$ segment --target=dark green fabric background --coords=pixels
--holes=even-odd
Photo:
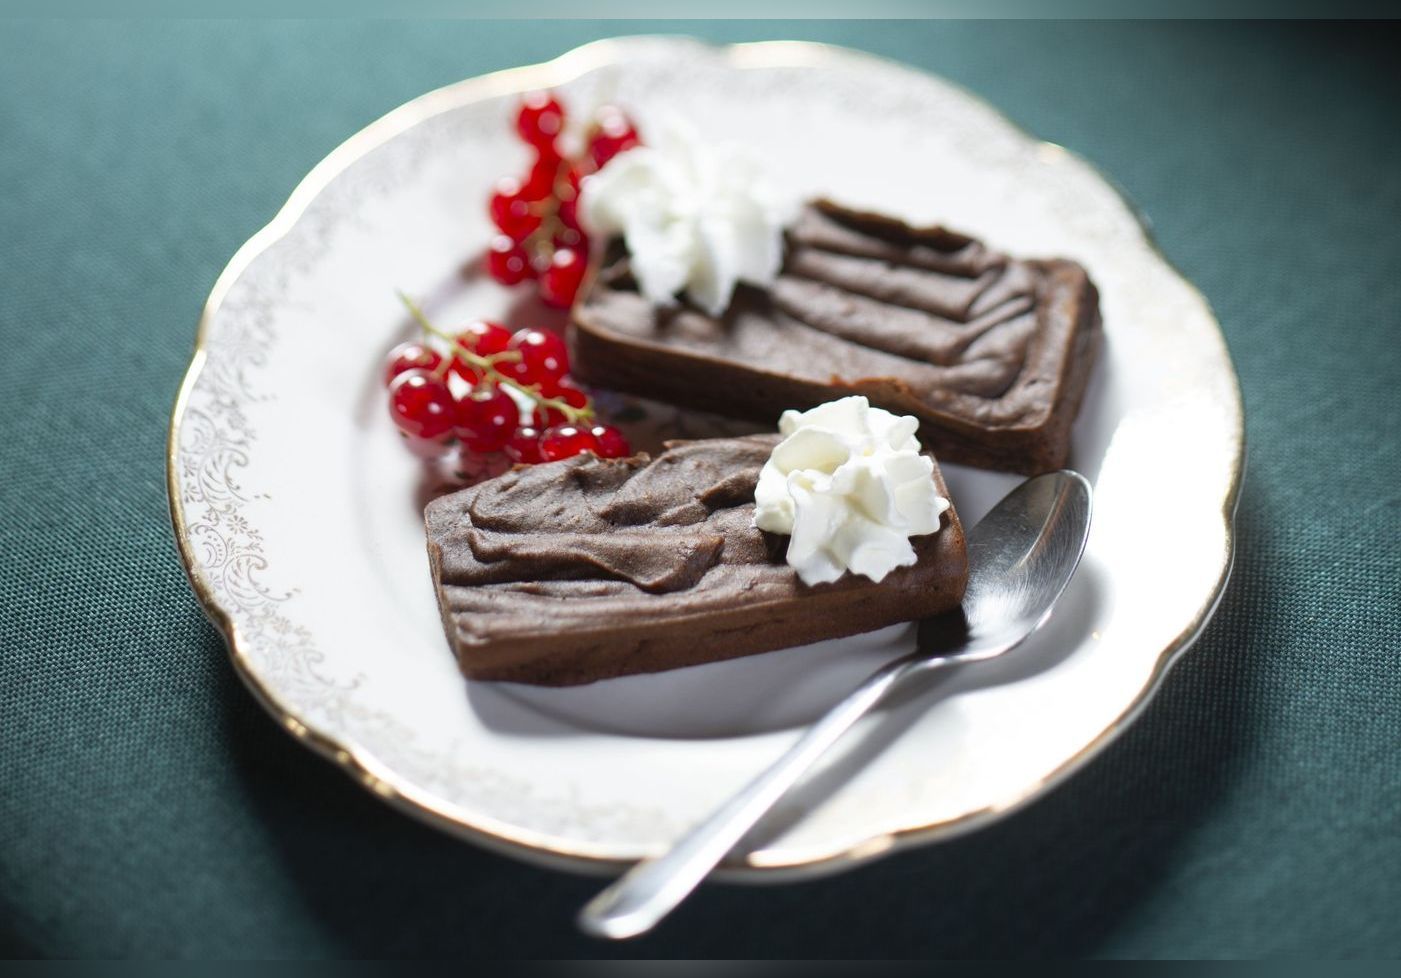
[[[1054,23],[452,23],[0,24],[0,859],[0,947],[13,953],[96,955],[963,955],[1393,955],[1401,953],[1401,498],[1397,430],[1401,420],[1401,155],[1395,31],[1388,28]],[[942,73],[982,94],[1033,131],[1081,152],[1115,178],[1155,224],[1163,249],[1213,301],[1241,374],[1250,444],[1235,579],[1216,621],[1137,725],[1087,770],[1032,808],[978,834],[822,881],[777,888],[708,888],[649,939],[619,949],[574,935],[570,915],[597,883],[523,866],[444,837],[387,808],[279,732],[239,684],[188,590],[170,538],[162,476],[165,426],[203,300],[224,262],[275,212],[302,174],[349,134],[419,92],[480,72],[544,59],[599,35],[677,31],[722,40],[797,36],[854,45]]]

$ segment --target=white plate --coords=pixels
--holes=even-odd
[[[510,122],[519,91],[554,86],[571,107],[614,98],[646,123],[677,112],[706,132],[748,141],[802,189],[920,221],[942,222],[1024,256],[1064,255],[1082,261],[1100,287],[1107,340],[1075,432],[1072,463],[1096,483],[1096,520],[1082,568],[1048,629],[1012,663],[972,669],[877,717],[759,833],[728,875],[749,878],[848,866],[905,842],[936,839],[980,824],[1038,795],[1120,733],[1212,613],[1231,564],[1231,519],[1242,467],[1242,415],[1234,371],[1207,303],[1154,249],[1125,201],[1081,159],[1024,134],[984,103],[941,80],[853,52],[793,42],[717,49],[685,40],[644,38],[596,43],[550,63],[465,81],[417,99],[354,136],[306,177],[277,218],[239,251],[213,289],[171,427],[169,469],[172,518],[196,593],[227,637],[239,673],[288,729],[393,803],[481,842],[574,868],[608,867],[655,852],[776,756],[808,720],[876,665],[909,644],[909,629],[657,675],[551,690],[463,682],[440,632],[419,519],[426,479],[388,424],[378,377],[384,351],[409,331],[394,290],[421,296],[443,323],[484,316],[519,324],[559,323],[528,297],[460,271],[488,239],[485,199],[494,179],[526,165]],[[954,501],[970,526],[1017,479],[949,467]],[[709,428],[710,421],[644,404],[653,429]]]

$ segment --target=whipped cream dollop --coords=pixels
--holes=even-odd
[[[731,142],[706,143],[682,123],[675,121],[655,129],[657,141],[622,152],[582,184],[579,210],[586,229],[597,237],[622,234],[631,259],[631,266],[641,293],[654,304],[671,305],[680,291],[707,313],[716,317],[726,310],[737,282],[766,286],[773,282],[783,261],[783,229],[798,216],[798,200],[786,194],[746,148]]]
[[[778,426],[785,439],[775,448],[758,477],[753,525],[761,530],[790,535],[786,559],[806,585],[836,581],[847,570],[879,582],[894,568],[913,565],[917,559],[909,537],[935,533],[950,502],[938,494],[932,477],[933,461],[923,454],[915,434],[919,420],[871,407],[865,396],[849,396],[803,412],[785,411]]]

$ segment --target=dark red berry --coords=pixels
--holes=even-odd
[[[435,440],[451,433],[456,420],[456,406],[448,387],[443,380],[421,370],[409,370],[399,375],[389,389],[390,414],[395,423],[405,434],[422,439]]]
[[[499,324],[484,320],[477,320],[468,324],[458,332],[458,345],[480,356],[486,357],[506,350],[512,336],[511,331]]]
[[[577,209],[577,201],[572,200],[561,202],[556,213],[560,222],[567,230],[582,231],[582,226],[579,220]]]
[[[448,369],[449,374],[459,377],[470,387],[476,385],[481,378],[481,372],[461,358],[455,357]]]
[[[533,200],[526,197],[519,181],[508,177],[498,181],[489,203],[489,212],[494,223],[505,235],[518,242],[524,240],[540,225],[542,218],[536,211]]]
[[[395,378],[407,370],[416,369],[432,372],[440,366],[443,358],[436,350],[422,343],[403,343],[391,350],[387,358],[384,380],[386,386],[393,382]]]
[[[519,408],[510,395],[497,386],[474,390],[457,403],[457,433],[468,450],[481,453],[499,451],[506,443],[519,424]]]
[[[564,113],[560,103],[547,91],[536,91],[527,94],[523,97],[517,120],[517,130],[523,140],[533,146],[551,146],[564,127]]]
[[[541,438],[540,447],[541,455],[548,462],[576,456],[584,452],[596,452],[598,448],[597,441],[589,429],[571,424],[564,424],[547,429]]]
[[[541,431],[533,426],[528,425],[517,428],[505,444],[504,449],[506,455],[513,461],[520,464],[537,464],[545,461],[541,451],[540,439]]]
[[[552,384],[568,373],[569,365],[566,343],[557,334],[534,328],[517,330],[511,337],[508,348],[519,352],[522,358],[512,371],[513,378],[524,384]]]
[[[597,168],[603,167],[615,156],[640,144],[640,139],[632,122],[621,110],[614,106],[606,106],[597,111],[595,119],[597,130],[589,143],[589,154]]]
[[[590,432],[597,442],[596,454],[601,458],[621,458],[631,455],[631,448],[625,436],[614,426],[602,424],[592,426]]]
[[[555,397],[563,395],[565,400],[573,406],[582,407],[587,403],[588,395],[571,377],[566,374],[556,378],[545,381],[541,384],[540,393],[547,397]],[[575,394],[579,397],[576,401]]]
[[[540,152],[525,179],[521,184],[520,195],[525,199],[533,201],[546,201],[556,196],[556,182],[563,175],[562,170],[567,164],[552,148]]]
[[[543,384],[541,393],[548,398],[559,400],[578,410],[588,409],[590,402],[589,395],[577,387],[567,378],[561,378],[556,382]],[[532,416],[532,425],[541,430],[569,422],[569,418],[557,408],[542,406],[535,407]]]
[[[556,308],[567,309],[572,306],[581,284],[586,270],[586,261],[581,252],[569,247],[560,247],[555,250],[550,266],[540,274],[540,297],[548,305]]]
[[[508,236],[503,234],[494,237],[489,247],[486,260],[487,269],[492,278],[503,285],[515,285],[528,278],[534,277],[535,272],[525,251],[519,244]]]

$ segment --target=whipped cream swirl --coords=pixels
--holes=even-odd
[[[658,141],[623,152],[584,181],[579,210],[587,231],[596,236],[623,235],[640,292],[655,305],[671,305],[682,290],[696,306],[716,317],[727,308],[737,282],[766,286],[775,280],[783,259],[783,229],[798,215],[797,201],[782,192],[751,154],[737,143],[707,143],[676,121],[660,129]]]
[[[762,530],[791,536],[786,559],[806,585],[834,582],[847,570],[879,582],[893,569],[917,563],[910,537],[936,532],[949,501],[938,494],[932,477],[933,461],[922,453],[916,434],[918,419],[872,408],[865,396],[851,396],[824,404],[805,412],[784,411],[778,428],[785,437],[762,468],[756,488],[753,525]]]

